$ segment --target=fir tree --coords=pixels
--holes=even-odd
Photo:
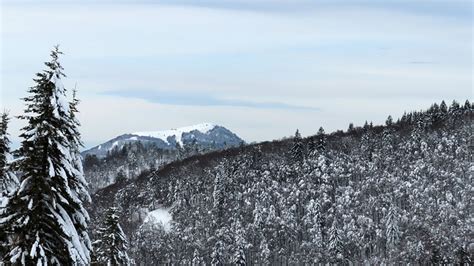
[[[176,142],[175,146],[176,152],[176,156],[178,160],[180,160],[184,158],[185,156],[185,151],[183,147],[181,146],[179,142]]]
[[[453,100],[451,105],[449,109],[449,112],[456,114],[456,112],[458,112],[460,108],[460,107],[459,103],[455,100]]]
[[[373,135],[371,131],[370,130],[366,130],[363,134],[360,142],[361,148],[362,152],[363,150],[363,156],[368,159],[367,160],[368,162],[372,162],[373,161],[374,147]]]
[[[83,203],[89,198],[83,177],[80,159],[78,155],[79,136],[77,130],[77,123],[73,121],[70,105],[66,98],[66,91],[60,79],[64,77],[63,69],[57,58],[61,53],[56,45],[51,54],[51,61],[45,63],[47,69],[36,75],[35,85],[29,89],[30,95],[24,99],[26,104],[25,115],[19,117],[27,121],[27,126],[23,128],[21,136],[23,140],[20,152],[23,159],[20,164],[22,174],[20,187],[14,194],[10,196],[2,217],[2,223],[12,240],[9,244],[9,251],[6,257],[6,261],[13,264],[88,264],[90,260],[90,243],[87,233],[88,214],[83,207]]]
[[[320,127],[316,136],[317,138],[317,147],[316,147],[319,152],[324,152],[326,149],[326,135],[324,130],[323,127]]]
[[[297,129],[294,137],[293,140],[293,145],[290,151],[290,160],[294,163],[300,163],[303,161],[304,157],[304,148],[302,139],[298,129]]]
[[[385,125],[388,126],[388,127],[393,125],[393,119],[391,115],[389,115],[386,120]]]
[[[226,188],[227,178],[226,167],[227,163],[225,160],[216,167],[216,174],[214,179],[213,202],[212,210],[213,218],[213,225],[216,231],[222,227],[222,223],[224,218],[223,216],[225,212],[226,204]]]
[[[443,100],[440,105],[440,112],[444,115],[448,113],[448,108],[444,100]]]
[[[246,261],[245,252],[244,250],[246,242],[243,235],[244,233],[241,223],[239,221],[233,224],[235,235],[234,239],[235,245],[235,249],[232,261],[234,265],[238,265],[242,266],[246,265]]]
[[[217,241],[214,245],[213,250],[211,256],[211,265],[215,266],[222,265],[223,265],[222,258],[222,245],[221,241]]]
[[[237,245],[237,249],[234,254],[233,259],[233,263],[234,265],[238,265],[242,266],[246,265],[246,259],[243,247],[239,245],[238,247]]]
[[[269,248],[268,243],[265,238],[263,238],[260,244],[259,248],[260,252],[259,256],[260,262],[260,264],[267,265],[271,264],[270,263],[271,252]]]
[[[347,132],[350,133],[354,131],[354,124],[352,123],[350,123],[348,127]]]
[[[389,209],[386,218],[385,224],[386,232],[387,246],[389,249],[389,251],[393,251],[398,243],[400,237],[399,222],[398,213],[397,215],[396,207],[392,204]]]
[[[464,105],[464,109],[468,111],[472,108],[472,106],[469,100],[466,100]]]
[[[310,139],[309,137],[308,148],[308,155],[312,156],[312,154],[314,154],[316,150],[317,146],[317,142],[315,137],[311,137]]]
[[[92,250],[91,242],[87,232],[88,228],[87,223],[89,219],[89,216],[82,203],[91,203],[91,198],[88,191],[88,184],[85,178],[83,168],[82,157],[80,153],[80,149],[83,145],[80,133],[78,130],[80,123],[76,116],[78,112],[78,106],[80,102],[77,96],[77,90],[74,88],[72,92],[72,100],[69,104],[69,117],[70,123],[64,125],[67,130],[65,134],[69,142],[71,164],[73,173],[72,175],[68,175],[68,183],[73,194],[76,199],[76,201],[81,202],[80,207],[76,211],[72,217],[72,221],[76,229],[81,242],[87,250]]]
[[[0,121],[0,199],[5,195],[7,195],[14,191],[18,184],[18,180],[16,176],[13,172],[9,163],[12,158],[9,146],[10,142],[7,131],[8,127],[9,119],[8,115],[5,111],[1,116]]]
[[[118,211],[116,207],[112,207],[107,210],[103,224],[98,233],[99,240],[95,241],[94,244],[96,248],[96,254],[98,262],[102,264],[113,265],[129,265],[129,258],[127,252],[127,242],[126,237],[119,223]]]
[[[306,246],[309,251],[309,255],[313,259],[308,263],[317,263],[320,256],[322,245],[322,240],[321,223],[322,219],[320,211],[321,207],[319,203],[312,198],[306,206],[306,212],[303,221],[307,229],[308,234],[307,239]]]
[[[204,263],[202,257],[200,255],[198,250],[196,249],[195,249],[193,254],[192,265],[193,266],[199,266],[204,265]]]
[[[329,236],[328,250],[331,257],[333,261],[339,261],[342,257],[342,242],[341,233],[336,218],[334,218],[332,225],[328,232]]]
[[[366,120],[363,126],[363,128],[366,132],[370,127],[370,126],[367,120]]]
[[[0,216],[3,211],[3,207],[6,203],[8,195],[9,196],[14,192],[18,185],[18,180],[16,176],[10,168],[9,161],[11,158],[9,145],[10,141],[9,140],[7,131],[9,118],[6,112],[1,115],[0,122]],[[0,259],[4,256],[8,249],[8,235],[5,229],[0,225]]]

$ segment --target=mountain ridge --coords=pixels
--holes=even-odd
[[[219,148],[223,148],[227,146],[236,146],[246,142],[234,133],[223,126],[212,123],[201,123],[193,125],[165,130],[151,131],[139,131],[130,133],[126,133],[115,137],[103,143],[90,148],[82,152],[82,156],[95,155],[100,158],[103,158],[115,148],[120,149],[126,144],[139,141],[145,144],[154,144],[159,148],[172,150],[176,149],[178,144],[182,148],[187,145],[193,144],[194,139],[197,146],[205,146],[212,149]]]
[[[245,142],[233,132],[222,126],[210,123],[203,123],[174,129],[158,131],[135,132],[123,134],[103,143],[81,153],[84,158],[83,164],[85,176],[89,183],[89,188],[91,192],[114,183],[122,179],[129,179],[134,177],[143,171],[152,169],[156,169],[163,165],[173,161],[183,159],[194,155],[239,146]]]

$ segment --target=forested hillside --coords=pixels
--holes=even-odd
[[[240,146],[244,141],[232,132],[224,127],[208,123],[201,124],[170,130],[151,132],[139,132],[131,134],[124,134],[97,146],[83,152],[84,160],[84,173],[86,178],[89,183],[89,188],[92,193],[98,190],[123,179],[127,179],[134,178],[142,172],[156,169],[175,160],[178,160],[195,155],[228,148],[233,147]]]
[[[84,173],[89,183],[89,188],[91,192],[95,192],[96,190],[107,186],[116,182],[135,177],[145,170],[156,169],[161,166],[174,160],[179,156],[176,150],[160,149],[153,145],[144,145],[140,142],[135,143],[129,143],[120,148],[113,149],[103,158],[99,158],[94,155],[86,155],[83,162],[84,168]]]
[[[89,207],[93,220],[100,220],[104,209],[113,205],[118,207],[122,218],[121,222],[130,241],[130,257],[137,263],[149,265],[170,262],[184,264],[204,262],[208,264],[248,263],[246,264],[331,263],[468,263],[473,261],[474,246],[473,217],[473,123],[474,113],[470,102],[461,105],[454,101],[448,108],[444,102],[432,105],[427,111],[408,113],[394,122],[390,116],[383,127],[367,123],[362,127],[349,126],[349,130],[325,134],[323,128],[314,136],[302,139],[298,132],[294,138],[246,146],[192,157],[169,164],[155,171],[143,173],[135,179],[121,182],[98,191],[93,197],[94,204]],[[148,211],[163,207],[171,207],[172,227],[167,231],[157,223],[142,223]]]

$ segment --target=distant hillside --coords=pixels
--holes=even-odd
[[[179,147],[183,148],[188,147],[193,145],[197,146],[201,149],[207,149],[214,150],[239,145],[244,141],[232,132],[224,127],[209,123],[203,123],[196,125],[174,129],[158,131],[144,132],[138,132],[120,135],[104,143],[82,152],[82,156],[93,155],[102,158],[107,156],[115,150],[121,150],[127,144],[141,142],[143,146],[148,146],[152,145],[159,149],[168,150],[175,150]]]
[[[208,123],[205,123],[176,129],[160,131],[148,132],[139,132],[128,134],[124,134],[83,152],[85,175],[90,184],[90,188],[93,193],[98,189],[114,183],[117,179],[126,179],[134,177],[145,170],[156,169],[162,165],[177,159],[180,159],[194,155],[241,145],[244,141],[235,134],[224,127]]]
[[[90,210],[93,220],[97,221],[106,207],[114,205],[121,209],[123,226],[131,241],[131,256],[138,262],[148,265],[163,263],[187,264],[194,259],[202,258],[207,265],[217,258],[224,264],[231,263],[237,254],[244,254],[248,263],[279,264],[353,263],[358,264],[415,264],[468,263],[473,261],[474,245],[472,241],[474,232],[472,225],[473,194],[474,110],[468,101],[462,106],[455,102],[448,108],[445,103],[435,104],[425,111],[408,113],[396,121],[388,118],[385,126],[373,126],[370,122],[361,127],[350,126],[348,130],[325,134],[322,129],[316,135],[303,139],[299,137],[245,146],[194,156],[168,164],[154,171],[143,173],[135,179],[114,184],[95,192]],[[171,230],[165,230],[158,225],[144,221],[150,211],[165,210],[170,207],[172,216]]]

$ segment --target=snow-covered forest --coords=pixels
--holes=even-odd
[[[57,47],[51,53],[51,61],[45,63],[47,69],[37,74],[26,98],[24,115],[18,117],[26,122],[21,134],[22,141],[20,150],[10,151],[8,130],[9,114],[2,114],[0,127],[0,257],[5,265],[163,265],[299,265],[325,263],[348,265],[357,264],[470,264],[474,262],[473,190],[473,127],[474,109],[470,102],[435,103],[426,110],[406,113],[398,119],[388,118],[384,126],[365,122],[361,127],[350,124],[348,130],[326,133],[322,127],[315,135],[303,139],[297,130],[293,137],[276,141],[245,145],[215,151],[203,150],[184,156],[168,151],[164,155],[154,148],[152,155],[161,156],[159,166],[150,156],[142,157],[150,150],[138,143],[108,154],[105,160],[91,157],[83,162],[81,154],[80,122],[75,117],[81,106],[73,90],[68,90],[62,85],[63,71],[59,58],[61,54]],[[111,177],[104,165],[109,161],[114,163],[110,168],[135,169],[122,178]],[[102,178],[114,184],[100,189],[87,185],[92,176],[96,180]],[[83,165],[88,168],[91,176],[84,175]]]
[[[158,170],[143,173],[135,179],[99,190],[93,197],[95,204],[91,209],[92,219],[99,219],[104,208],[118,205],[122,216],[122,223],[131,243],[130,256],[137,263],[152,265],[165,263],[180,264],[269,264],[274,265],[327,263],[348,264],[354,263],[387,264],[407,264],[470,263],[473,257],[472,193],[473,189],[472,133],[474,113],[469,100],[461,105],[455,101],[448,107],[445,102],[433,105],[425,111],[407,113],[399,119],[387,118],[386,125],[377,126],[367,123],[360,127],[350,124],[347,130],[326,134],[322,128],[316,135],[303,139],[297,132],[294,138],[262,143],[196,156],[166,165]],[[148,222],[146,212],[171,207],[171,230],[165,230],[162,225]]]

